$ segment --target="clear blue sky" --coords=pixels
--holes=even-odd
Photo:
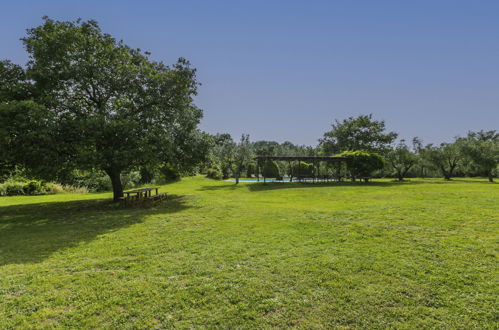
[[[426,142],[450,141],[455,135],[464,135],[468,130],[499,129],[499,0],[422,0],[266,1],[113,1],[103,0],[68,1],[32,1],[3,1],[0,13],[0,56],[23,65],[27,58],[19,38],[25,35],[25,29],[39,25],[43,14],[58,20],[96,19],[104,30],[134,47],[152,52],[153,59],[171,63],[181,56],[189,59],[198,70],[198,77],[202,85],[195,103],[205,111],[201,128],[211,133],[228,131],[237,139],[241,133],[249,133],[252,140],[265,139],[314,145],[335,118],[341,119],[353,115],[372,113],[405,138],[420,136]]]

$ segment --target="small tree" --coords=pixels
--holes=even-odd
[[[218,134],[214,136],[214,140],[213,155],[218,166],[219,166],[224,180],[230,177],[233,171],[233,167],[235,159],[236,151],[236,144],[233,140],[230,134],[226,133],[222,134]]]
[[[243,134],[239,143],[236,148],[235,155],[235,161],[236,171],[235,169],[236,184],[238,184],[241,173],[244,168],[246,164],[250,162],[252,157],[252,152],[249,140],[249,134]]]
[[[458,144],[464,156],[473,163],[477,169],[488,177],[489,182],[492,182],[499,162],[499,135],[494,131],[489,131],[487,132],[482,131],[478,132],[469,132],[467,137],[458,140]]]
[[[456,143],[442,143],[439,147],[435,147],[431,145],[427,146],[424,151],[423,156],[432,166],[442,174],[445,180],[450,180],[454,175],[456,169],[459,164],[460,158],[461,157],[459,148]]]
[[[352,181],[354,181],[358,178],[361,177],[368,181],[368,177],[371,176],[374,171],[379,170],[383,168],[384,164],[383,158],[377,153],[360,150],[356,151],[345,151],[337,156],[343,157],[347,157],[347,168],[350,173]]]
[[[399,181],[403,181],[404,178],[417,161],[416,155],[411,152],[403,139],[399,144],[392,150],[388,153],[387,158],[388,162],[394,170],[397,177]]]

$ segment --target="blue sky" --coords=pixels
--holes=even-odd
[[[27,58],[19,38],[25,35],[25,29],[39,25],[43,14],[58,20],[96,19],[103,29],[131,46],[152,52],[152,59],[172,63],[180,56],[188,58],[198,70],[198,77],[202,85],[195,103],[205,111],[201,128],[211,133],[228,132],[236,138],[247,132],[253,140],[265,139],[314,145],[334,120],[372,112],[376,118],[385,120],[389,129],[396,131],[404,138],[420,137],[426,142],[450,141],[455,135],[464,135],[468,130],[499,129],[499,1],[467,0],[410,0],[268,1],[105,1],[27,1],[4,1],[0,14],[0,57],[23,65]]]

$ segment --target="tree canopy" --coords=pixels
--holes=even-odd
[[[380,153],[384,153],[388,150],[390,145],[397,138],[398,134],[394,132],[385,132],[385,122],[382,120],[374,120],[372,114],[367,115],[361,115],[357,117],[350,117],[340,122],[337,120],[332,125],[332,129],[324,134],[323,138],[319,140],[323,152],[330,155],[339,153],[345,151],[349,151],[362,150]]]
[[[29,55],[29,61],[25,71],[6,62],[1,65],[11,73],[11,87],[6,91],[2,88],[2,127],[9,137],[9,143],[23,146],[30,137],[21,132],[11,132],[20,126],[15,117],[24,112],[41,119],[43,123],[24,123],[40,141],[21,151],[24,156],[20,159],[25,166],[36,169],[48,164],[59,169],[65,167],[90,169],[97,168],[106,172],[112,181],[115,200],[122,196],[121,173],[131,168],[168,161],[175,163],[190,162],[188,157],[181,158],[184,149],[200,140],[197,127],[203,112],[194,105],[192,97],[196,94],[198,85],[195,72],[188,61],[181,58],[172,66],[150,60],[148,54],[128,46],[102,31],[96,21],[56,21],[45,17],[42,25],[28,30],[27,36],[22,39]],[[17,99],[27,83],[33,91],[30,103],[4,102],[9,100],[4,94],[11,95],[10,99]]]

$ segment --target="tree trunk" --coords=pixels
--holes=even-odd
[[[492,173],[489,173],[488,177],[488,181],[490,182],[494,182],[493,178],[494,178]]]
[[[120,199],[118,198],[123,197],[123,187],[121,182],[120,171],[114,170],[106,170],[105,172],[107,173],[111,180],[113,191],[113,199],[116,203]]]

